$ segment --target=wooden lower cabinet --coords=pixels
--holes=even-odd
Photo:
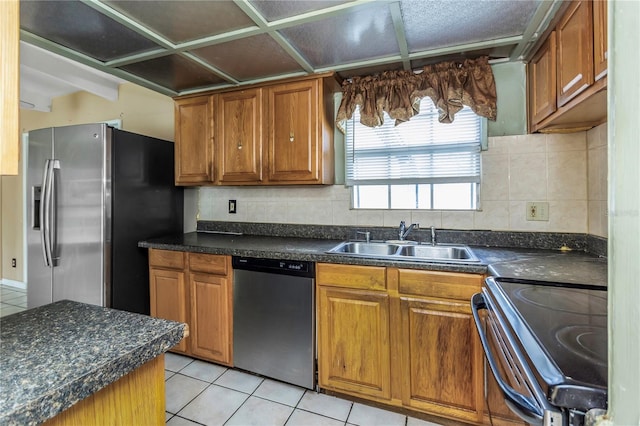
[[[191,353],[195,356],[219,362],[225,364],[231,364],[232,340],[230,323],[231,319],[231,300],[230,295],[231,285],[227,277],[199,274],[191,274],[189,280],[190,284],[191,302]]]
[[[389,315],[389,298],[387,293],[362,290],[355,290],[318,286],[318,304],[319,308],[318,325],[319,352],[318,357],[320,386],[328,389],[351,392],[361,395],[384,399],[390,399],[390,374]]]
[[[152,267],[150,270],[150,310],[151,316],[185,323],[189,323],[189,306],[188,302],[189,297],[184,272],[179,270],[168,270]],[[189,343],[190,338],[186,337],[177,345],[173,348],[173,352],[188,353]]]
[[[317,264],[318,317],[318,370],[320,387],[397,407],[473,424],[482,424],[484,404],[483,354],[471,312],[470,300],[472,295],[480,290],[483,279],[482,275],[374,267]],[[368,267],[372,280],[363,279],[367,272]]]
[[[230,256],[216,255],[149,249],[150,274],[151,316],[187,323],[189,327],[189,337],[182,340],[172,351],[231,366],[233,362],[232,351],[232,272]]]
[[[405,406],[448,417],[475,422],[481,420],[483,399],[482,374],[482,351],[477,338],[475,327],[468,303],[400,297],[401,317],[402,385],[402,401]]]

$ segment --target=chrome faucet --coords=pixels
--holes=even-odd
[[[357,231],[356,229],[356,236],[362,234],[366,237],[365,238],[366,243],[369,243],[370,241],[370,232],[368,231]]]
[[[398,233],[399,237],[399,240],[404,241],[407,236],[413,229],[419,229],[419,223],[411,224],[407,229],[404,221],[401,221],[399,227]]]
[[[434,246],[437,244],[436,237],[436,230],[435,226],[431,226],[430,228],[431,234],[431,245]]]

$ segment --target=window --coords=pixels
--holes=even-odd
[[[480,179],[480,154],[484,120],[467,107],[457,113],[453,123],[439,123],[437,110],[429,97],[421,99],[420,114],[415,116],[408,122],[395,126],[394,120],[385,115],[385,123],[381,126],[372,128],[361,125],[358,109],[347,123],[345,143],[346,185],[352,187],[352,202],[355,209],[476,209]]]

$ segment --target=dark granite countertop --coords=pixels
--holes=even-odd
[[[0,318],[0,425],[35,425],[53,417],[79,401],[89,396],[170,349],[184,337],[185,324],[102,307],[65,300]]]
[[[545,281],[564,282],[599,285],[607,285],[607,259],[576,250],[565,252],[558,250],[469,246],[480,261],[475,263],[437,262],[428,262],[404,260],[385,260],[326,253],[332,248],[344,240],[294,237],[224,234],[197,232],[162,237],[140,242],[139,247],[216,254],[255,257],[362,265],[385,266],[443,271],[487,274],[511,278],[522,278]]]

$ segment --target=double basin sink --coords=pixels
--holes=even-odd
[[[375,242],[353,241],[345,241],[328,251],[328,253],[335,254],[339,254],[377,259],[413,260],[417,261],[434,262],[438,261],[447,262],[479,262],[479,260],[467,246],[461,245],[438,244],[436,245],[418,244],[407,242]]]

